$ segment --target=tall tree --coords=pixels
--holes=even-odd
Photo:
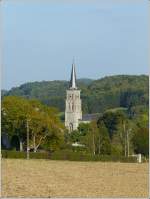
[[[133,144],[135,153],[140,153],[147,156],[149,155],[149,129],[147,128],[138,128],[138,129],[134,134],[133,138],[132,139]]]
[[[111,152],[111,143],[108,131],[103,121],[101,121],[98,126],[99,128],[99,132],[97,142],[97,153],[100,154],[110,154]]]

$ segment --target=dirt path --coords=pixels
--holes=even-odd
[[[148,164],[146,163],[141,164],[131,163],[116,163],[88,162],[59,161],[41,160],[30,160],[4,159],[2,162],[2,196],[5,197],[148,197]]]

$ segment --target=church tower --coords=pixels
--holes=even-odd
[[[65,125],[66,127],[69,131],[70,132],[77,129],[79,124],[79,120],[83,119],[82,118],[81,102],[80,95],[80,90],[78,90],[76,83],[76,77],[75,66],[74,61],[72,65],[71,77],[70,81],[69,88],[66,92],[66,101],[65,118]]]

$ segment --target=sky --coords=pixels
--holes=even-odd
[[[1,2],[2,28],[2,89],[9,89],[20,85],[26,82],[60,80],[69,80],[70,76],[73,57],[75,58],[77,78],[87,78],[98,79],[105,76],[120,74],[148,74],[148,0],[58,0],[6,0]]]

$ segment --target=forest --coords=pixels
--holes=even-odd
[[[119,75],[115,76],[111,76],[102,78],[97,80],[85,79],[81,79],[77,80],[77,85],[81,92],[82,105],[83,113],[96,113],[102,112],[108,109],[118,107],[126,107],[124,108],[133,107],[144,108],[148,107],[148,76],[144,75],[135,76],[131,75]],[[60,112],[64,112],[65,108],[65,104],[66,90],[69,84],[67,81],[44,81],[38,82],[26,83],[18,87],[13,88],[8,91],[2,91],[2,96],[20,96],[24,97],[28,99],[37,99],[48,106],[52,106],[57,107]]]
[[[82,123],[80,124],[78,129],[70,134],[69,135],[66,128],[65,130],[62,114],[64,110],[66,90],[68,87],[68,81],[48,81],[27,83],[7,91],[2,91],[2,134],[3,140],[2,145],[2,149],[16,150],[25,151],[27,147],[27,138],[26,133],[28,127],[29,135],[29,144],[30,150],[36,152],[41,150],[54,152],[60,150],[82,151],[82,152],[95,155],[107,155],[128,156],[133,153],[137,154],[140,153],[147,157],[148,155],[149,138],[148,121],[148,105],[149,101],[148,94],[148,76],[144,75],[137,76],[123,75],[104,77],[98,80],[84,79],[78,79],[78,88],[81,89],[81,94],[83,113],[100,113],[98,120],[86,124]],[[73,147],[71,143],[80,143],[81,147]],[[5,145],[6,140],[9,140],[9,145]]]

